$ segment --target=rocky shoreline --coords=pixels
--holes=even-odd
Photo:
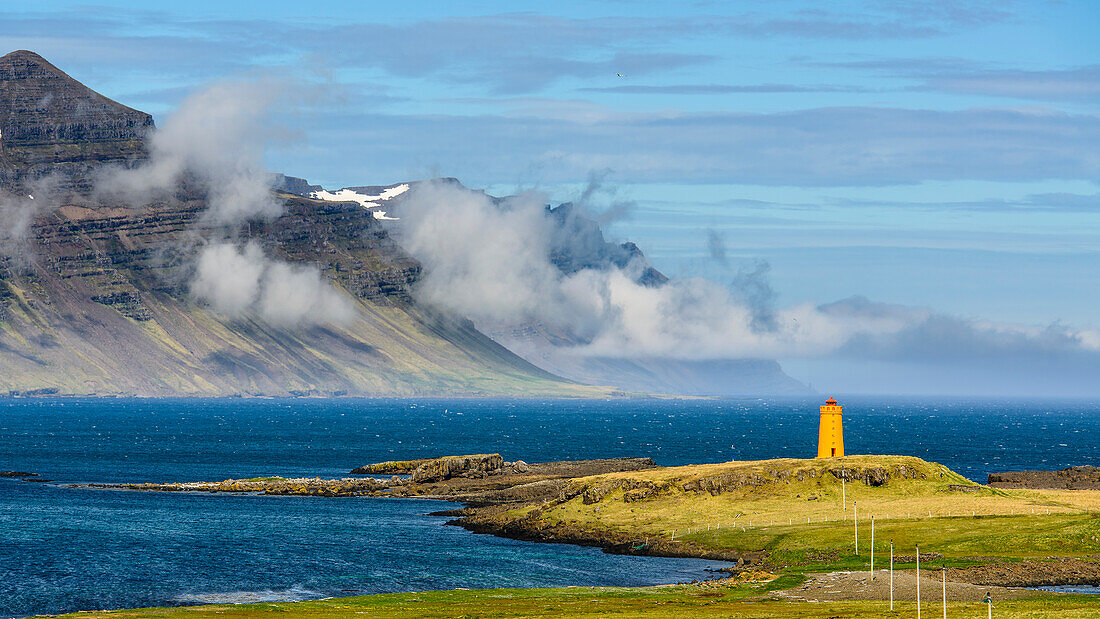
[[[439,499],[463,503],[470,507],[528,503],[558,497],[569,479],[594,475],[657,468],[651,458],[620,458],[538,463],[507,462],[498,454],[476,454],[405,461],[383,462],[353,469],[352,474],[391,475],[388,479],[379,477],[347,477],[339,479],[264,477],[206,482],[159,483],[95,483],[72,486],[87,488],[167,492],[248,493],[337,497],[390,497]]]
[[[987,483],[991,487],[1011,489],[1091,490],[1100,490],[1100,468],[1093,466],[1076,466],[1054,471],[1013,471],[988,474]]]
[[[657,468],[651,458],[622,458],[536,463],[504,461],[500,454],[477,454],[378,463],[355,468],[350,473],[362,475],[392,475],[387,479],[376,477],[347,477],[339,479],[270,477],[225,480],[216,482],[87,484],[72,487],[158,492],[243,493],[296,496],[410,498],[436,499],[464,503],[464,508],[433,513],[454,518],[445,524],[476,532],[525,541],[569,544],[599,547],[610,553],[668,557],[699,558],[736,562],[740,566],[759,564],[765,553],[707,549],[689,542],[641,538],[617,531],[594,531],[564,524],[548,525],[533,518],[517,520],[500,517],[506,512],[517,507],[567,499],[575,494],[569,483],[572,479],[594,475]]]
[[[681,558],[694,558],[735,562],[738,567],[759,566],[767,554],[762,551],[717,550],[700,546],[689,541],[673,541],[661,538],[640,538],[636,535],[615,531],[596,531],[561,523],[549,525],[534,518],[515,520],[494,517],[504,510],[485,508],[467,508],[436,513],[442,515],[460,516],[446,524],[461,527],[474,533],[487,534],[523,541],[546,543],[561,543],[602,548],[605,552],[616,554]]]

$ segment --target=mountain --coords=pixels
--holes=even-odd
[[[230,242],[256,248],[290,274],[315,272],[353,308],[346,320],[280,325],[251,308],[230,317],[196,300],[192,292],[197,252],[210,243],[214,232],[203,216],[209,207],[206,189],[196,181],[182,182],[172,194],[139,207],[93,192],[97,170],[105,165],[134,166],[146,157],[146,136],[153,126],[151,117],[94,93],[34,53],[20,50],[0,58],[0,368],[0,392],[27,393],[169,395],[521,395],[588,396],[614,394],[614,389],[586,387],[557,377],[525,361],[478,331],[468,320],[420,307],[409,294],[421,267],[394,242],[380,220],[357,203],[316,200],[285,191],[275,194],[285,212],[275,219],[250,221]],[[30,197],[30,188],[47,179],[55,191]]]
[[[86,187],[87,172],[99,164],[132,162],[144,157],[144,138],[154,124],[150,115],[127,107],[98,94],[72,78],[33,52],[21,50],[0,57],[0,184],[5,187],[14,187],[52,173]]]
[[[0,57],[0,369],[0,392],[160,396],[173,395],[519,395],[600,397],[630,391],[696,394],[774,394],[806,391],[771,361],[737,360],[710,362],[575,357],[561,351],[581,341],[538,324],[516,325],[481,324],[417,302],[413,294],[422,266],[404,251],[391,234],[401,218],[401,203],[415,182],[327,191],[300,178],[278,175],[268,179],[283,213],[275,218],[254,218],[228,232],[209,221],[214,188],[195,175],[183,174],[169,193],[136,205],[103,189],[103,167],[137,170],[150,159],[147,139],[154,128],[152,117],[93,92],[33,52],[19,51]],[[289,323],[274,319],[259,302],[235,312],[217,311],[196,293],[203,253],[219,243],[267,261],[263,272],[284,274],[271,298],[280,304],[302,302],[291,282],[317,280],[321,293],[336,295],[350,310],[339,320],[322,316]],[[550,260],[564,273],[613,267],[628,270],[644,286],[662,286],[668,281],[633,243],[607,242],[598,223],[566,203],[545,211],[554,224]],[[435,183],[462,185],[455,179],[435,179]]]

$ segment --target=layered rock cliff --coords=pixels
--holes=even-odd
[[[0,183],[7,187],[18,187],[34,179],[54,174],[87,187],[89,170],[106,162],[123,163],[139,159],[145,155],[144,139],[154,123],[151,116],[113,101],[87,88],[33,52],[21,50],[0,57]]]

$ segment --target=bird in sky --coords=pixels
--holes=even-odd
[[[626,76],[624,76],[624,75],[620,73],[616,73],[617,76],[621,78]]]

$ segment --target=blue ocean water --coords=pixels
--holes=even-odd
[[[460,453],[499,452],[507,459],[534,461],[623,456],[650,456],[663,465],[777,457],[809,457],[815,454],[818,400],[619,400],[605,401],[313,399],[274,400],[72,399],[0,399],[0,470],[27,470],[56,481],[44,485],[0,478],[0,616],[165,604],[307,598],[379,592],[460,587],[653,584],[703,578],[713,562],[606,555],[592,548],[519,542],[465,532],[428,513],[454,506],[432,501],[143,493],[65,488],[64,483],[215,480],[266,475],[338,477],[367,462]],[[992,471],[1028,468],[1049,469],[1100,462],[1100,402],[1068,400],[1023,401],[845,397],[845,445],[849,453],[906,454],[940,462],[979,482]]]

